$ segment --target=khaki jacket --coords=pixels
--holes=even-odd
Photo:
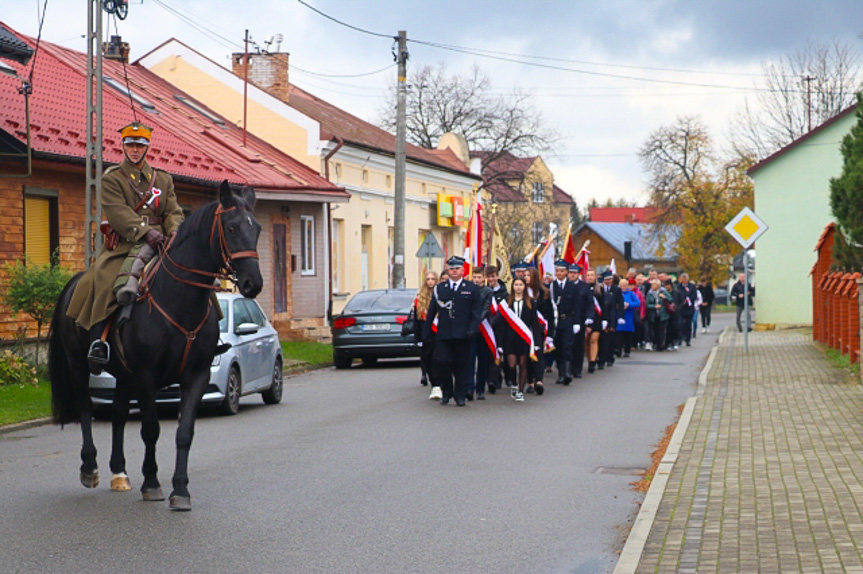
[[[105,217],[110,225],[120,236],[120,242],[112,252],[103,246],[94,263],[81,278],[71,299],[67,315],[75,319],[80,326],[88,330],[94,325],[108,318],[118,308],[113,286],[123,262],[133,247],[142,243],[148,230],[155,229],[167,235],[177,230],[184,217],[182,210],[177,202],[171,175],[161,170],[156,171],[155,186],[151,183],[154,171],[145,160],[140,171],[126,160],[121,165],[108,168],[103,176],[100,200]],[[152,204],[143,206],[137,213],[133,210],[152,186],[160,189],[159,205]],[[151,224],[147,219],[154,216],[163,218],[161,224]]]

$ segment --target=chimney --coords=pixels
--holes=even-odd
[[[109,42],[103,43],[102,48],[104,58],[128,64],[129,60],[130,48],[128,42],[123,42],[121,36],[117,35],[112,35]]]
[[[287,102],[289,98],[288,78],[289,64],[289,53],[249,53],[248,81],[281,100]],[[244,78],[244,53],[233,53],[232,58],[232,72],[240,78]]]

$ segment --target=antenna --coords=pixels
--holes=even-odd
[[[275,36],[276,47],[275,48],[275,52],[279,52],[281,44],[283,40],[283,34],[278,32]]]

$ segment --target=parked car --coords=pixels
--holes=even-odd
[[[714,305],[729,305],[729,292],[727,288],[723,285],[719,285],[714,288]]]
[[[261,393],[265,404],[277,404],[282,400],[283,386],[282,374],[283,358],[278,334],[269,322],[257,302],[234,293],[218,293],[217,297],[224,317],[219,324],[221,342],[233,345],[228,351],[215,357],[210,370],[210,381],[202,400],[202,405],[216,405],[223,414],[232,415],[238,413],[240,397],[254,393]],[[101,410],[109,409],[113,399],[116,382],[110,373],[104,372],[99,375],[91,375],[89,383],[94,409]],[[157,405],[178,405],[180,400],[179,384],[174,384],[160,390],[157,394]],[[138,405],[133,398],[133,407]]]
[[[401,333],[402,325],[407,319],[414,300],[415,291],[406,289],[367,290],[359,293],[351,298],[342,312],[333,318],[331,325],[333,352],[333,360],[337,369],[348,369],[355,358],[361,359],[364,365],[374,365],[381,358],[418,357],[421,351],[412,334],[403,337]]]

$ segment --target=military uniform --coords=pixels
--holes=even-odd
[[[153,169],[145,160],[139,170],[126,159],[122,164],[107,169],[102,179],[101,204],[108,223],[121,237],[116,249],[108,250],[104,245],[94,263],[82,277],[77,285],[66,314],[75,319],[80,326],[87,329],[109,317],[118,307],[113,287],[122,265],[133,249],[141,245],[147,232],[154,229],[165,235],[175,232],[185,217],[175,197],[172,176],[161,170],[155,171],[155,182]],[[142,199],[154,187],[162,191],[157,200],[143,206],[137,214],[134,209]]]
[[[556,327],[553,338],[556,349],[556,360],[558,368],[558,376],[557,383],[569,384],[573,378],[570,371],[572,352],[574,341],[573,324],[577,293],[574,283],[565,278],[561,279],[554,279],[551,284],[551,296],[556,312]],[[564,260],[555,261],[555,268],[563,268],[568,270],[569,263]]]
[[[457,405],[464,406],[467,394],[471,370],[471,339],[477,335],[482,316],[483,297],[477,285],[463,278],[457,282],[445,281],[436,285],[424,327],[424,339],[430,336],[432,322],[437,316],[438,322],[435,342],[434,359],[435,385],[440,387],[442,392],[441,404],[446,404],[454,397]],[[457,257],[451,257],[446,264],[451,267],[464,264],[464,259]]]
[[[585,337],[587,324],[593,324],[595,313],[593,302],[593,289],[587,282],[579,278],[572,282],[576,293],[572,325],[578,332],[574,334],[572,349],[572,360],[571,373],[574,378],[581,378],[583,367],[585,351]],[[576,264],[571,264],[569,268],[570,272],[580,273],[581,267]]]
[[[623,299],[622,292],[617,285],[603,283],[600,287],[602,296],[599,302],[602,310],[602,319],[603,327],[600,335],[598,360],[600,369],[604,365],[611,366],[614,362],[614,345],[616,329],[618,324],[618,319],[623,319]],[[603,280],[612,277],[611,271],[605,271],[603,275]]]

